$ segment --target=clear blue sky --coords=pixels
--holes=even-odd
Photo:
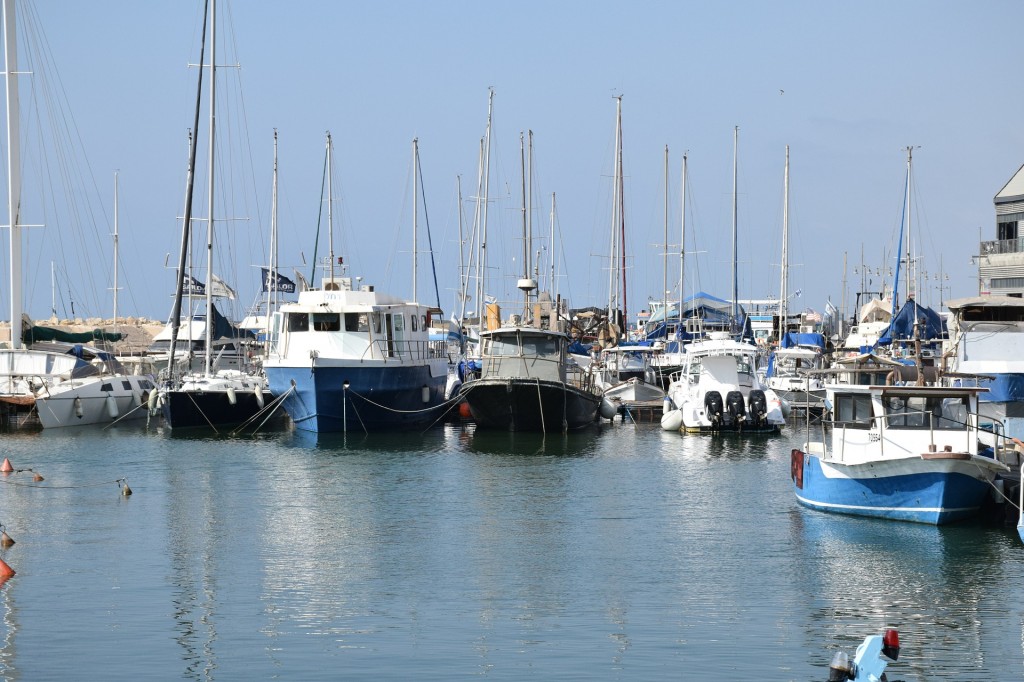
[[[977,293],[976,267],[969,262],[981,239],[994,239],[993,197],[1024,161],[1024,96],[1013,84],[1024,54],[1010,27],[1024,25],[1024,4],[1017,2],[636,2],[219,2],[218,65],[241,64],[218,71],[221,145],[218,217],[223,250],[217,270],[240,292],[235,315],[242,315],[257,293],[269,229],[273,129],[280,131],[280,261],[309,271],[319,206],[326,129],[335,139],[336,249],[365,284],[410,296],[411,142],[418,137],[442,306],[451,311],[458,279],[456,178],[461,176],[467,222],[472,220],[479,142],[485,130],[488,87],[495,89],[489,264],[503,281],[519,277],[519,131],[534,130],[534,232],[547,235],[551,193],[556,192],[560,249],[566,249],[559,289],[576,306],[605,303],[616,94],[622,94],[630,312],[662,294],[664,146],[670,146],[671,249],[678,251],[680,158],[689,152],[687,289],[730,296],[733,126],[739,126],[740,297],[763,298],[779,294],[784,148],[791,145],[791,289],[804,291],[794,306],[823,310],[826,298],[841,303],[844,252],[848,261],[848,292],[855,292],[862,247],[871,268],[891,267],[903,201],[906,146],[915,145],[913,247],[930,279],[920,298],[937,307],[940,267],[949,277],[945,298]],[[50,316],[52,262],[58,273],[58,315],[66,317],[73,297],[78,316],[110,316],[113,171],[120,172],[121,314],[166,318],[174,280],[164,256],[178,253],[186,167],[186,135],[193,113],[201,11],[201,0],[94,1],[39,0],[31,10],[19,4],[26,31],[20,45],[23,95],[26,223],[47,223],[27,237],[27,312],[38,320]],[[66,100],[55,118],[71,130],[74,150],[41,149],[38,141],[60,138],[42,112],[47,88]],[[80,188],[69,195],[41,178],[64,173]],[[422,259],[419,298],[433,301],[426,258]],[[196,216],[205,217],[205,161],[201,161]],[[87,236],[61,213],[72,204]],[[199,131],[203,158],[207,134],[205,115]],[[5,284],[0,319],[10,317]],[[673,256],[669,280],[679,277]]]

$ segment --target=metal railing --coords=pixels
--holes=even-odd
[[[998,254],[1024,252],[1024,237],[1014,239],[985,241],[980,243],[980,255],[984,256]]]

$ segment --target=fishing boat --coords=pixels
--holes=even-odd
[[[824,368],[825,362],[824,348],[825,342],[824,337],[817,333],[800,333],[790,332],[783,336],[781,346],[770,353],[764,381],[787,404],[792,408],[816,411],[824,410],[825,391],[824,384],[819,373]]]
[[[481,376],[464,384],[462,392],[478,427],[516,431],[562,432],[581,428],[595,423],[602,400],[594,388],[592,374],[584,371],[568,359],[567,348],[571,339],[558,330],[516,326],[505,326],[482,332]]]
[[[833,410],[831,442],[809,442],[791,452],[791,475],[798,503],[822,511],[941,525],[975,515],[992,489],[995,476],[1009,472],[1009,468],[992,457],[979,454],[978,394],[985,389],[921,385],[917,381],[887,385],[827,384],[827,399]]]
[[[429,426],[443,415],[449,371],[446,341],[430,341],[431,322],[440,317],[441,309],[376,291],[375,287],[346,275],[347,267],[335,258],[333,242],[333,147],[330,132],[326,144],[327,202],[329,243],[326,270],[318,288],[300,291],[297,302],[283,303],[272,318],[268,353],[263,364],[271,392],[283,405],[296,428],[317,433],[406,429]]]
[[[595,375],[596,388],[605,397],[611,400],[626,402],[642,402],[662,400],[666,394],[662,384],[660,374],[652,363],[652,359],[658,355],[661,351],[650,346],[628,345],[621,345],[601,350],[596,363],[591,364],[591,370]]]
[[[734,340],[725,332],[712,332],[707,340],[691,343],[687,348],[683,370],[673,376],[668,391],[668,397],[674,409],[667,410],[660,421],[664,429],[712,433],[731,432],[758,433],[777,433],[785,423],[782,402],[774,391],[762,383],[757,373],[758,347],[750,343]]]
[[[175,299],[169,325],[171,332],[167,357],[168,377],[156,402],[162,412],[165,425],[173,429],[192,428],[213,428],[244,424],[256,418],[265,405],[266,378],[259,373],[235,368],[217,369],[213,351],[216,332],[210,333],[209,324],[204,324],[202,338],[203,369],[178,373],[175,358],[180,330],[179,323],[186,279],[192,284],[195,278],[185,272],[189,247],[196,155],[198,136],[193,134],[190,146],[189,169]],[[209,0],[207,7],[209,14],[210,51],[209,68],[209,132],[207,206],[208,210],[206,247],[208,283],[204,288],[207,317],[215,320],[214,285],[220,281],[213,272],[213,258],[215,241],[214,198],[215,156],[217,8],[216,0]],[[203,68],[202,59],[206,45],[206,16],[204,16],[203,37],[194,122],[198,131]],[[191,320],[187,325],[190,337],[193,331]]]

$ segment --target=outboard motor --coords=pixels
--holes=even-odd
[[[743,394],[739,391],[729,391],[726,397],[726,405],[728,412],[732,419],[733,426],[738,429],[742,427],[746,412]]]
[[[705,394],[704,405],[706,415],[711,424],[712,430],[716,431],[721,429],[723,421],[723,402],[721,394],[717,391],[709,391]]]
[[[749,403],[749,416],[751,420],[756,427],[764,427],[767,417],[767,402],[765,394],[762,390],[751,390],[748,397]]]

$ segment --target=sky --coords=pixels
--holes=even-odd
[[[328,247],[324,172],[326,131],[333,135],[333,248],[359,282],[402,297],[412,297],[412,143],[417,139],[423,183],[419,205],[417,298],[450,311],[459,309],[460,189],[464,254],[469,248],[490,90],[494,92],[488,214],[488,294],[507,301],[522,270],[522,176],[520,134],[532,130],[531,220],[543,283],[550,272],[551,195],[555,193],[555,289],[575,307],[607,305],[617,96],[621,96],[628,307],[631,316],[654,300],[679,297],[682,154],[687,154],[685,291],[731,297],[734,130],[738,127],[736,206],[739,298],[766,299],[780,295],[785,149],[790,148],[789,257],[790,309],[847,305],[863,284],[876,292],[896,263],[907,175],[907,148],[913,148],[910,242],[922,280],[917,299],[938,309],[942,300],[976,294],[978,242],[995,238],[993,197],[1024,162],[1024,93],[1013,85],[1023,48],[1003,27],[1024,24],[1024,4],[1017,2],[472,2],[255,2],[220,0],[218,6],[215,272],[239,293],[231,314],[240,319],[259,298],[259,265],[267,263],[271,228],[274,129],[278,134],[278,244],[282,275],[309,274]],[[118,315],[166,319],[170,311],[184,204],[189,130],[194,123],[202,0],[95,0],[18,2],[21,109],[22,186],[25,235],[25,310],[33,319],[113,316],[114,173],[118,187]],[[208,115],[203,92],[194,205],[198,264],[206,251]],[[666,145],[668,160],[668,259],[665,247]],[[0,302],[0,319],[10,319],[7,295]],[[6,283],[9,257],[5,234],[2,271]]]

